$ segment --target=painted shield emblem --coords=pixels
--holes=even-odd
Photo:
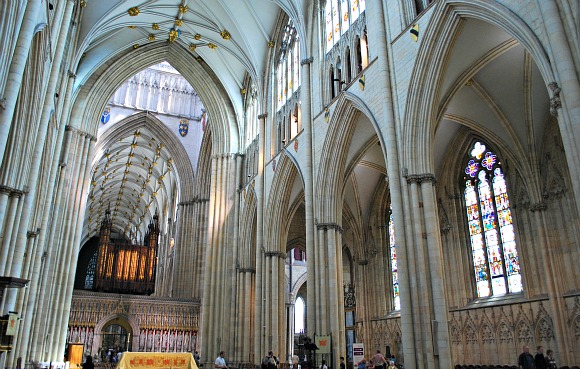
[[[110,107],[106,107],[106,109],[104,110],[102,115],[100,119],[101,123],[104,124],[108,123],[110,119],[110,113],[111,109]]]
[[[187,135],[189,126],[188,120],[184,119],[181,119],[180,121],[179,128],[179,132],[182,137],[184,137]]]

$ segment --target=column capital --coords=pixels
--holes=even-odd
[[[24,194],[28,192],[27,191],[18,189],[3,185],[0,185],[0,193],[5,193],[9,195],[9,197],[20,197]]]
[[[530,210],[531,212],[544,211],[547,209],[547,205],[545,202],[541,201],[540,202],[533,204],[530,206]]]
[[[264,113],[260,114],[256,117],[259,119],[263,119],[267,118],[268,114],[269,113]]]
[[[251,273],[253,274],[257,271],[253,268],[240,268],[239,267],[238,272],[243,273]]]
[[[306,58],[301,61],[301,65],[304,65],[309,64],[313,62],[313,57],[308,57],[310,58]]]
[[[68,70],[68,77],[73,79],[77,79],[75,78],[77,77],[75,73],[74,73],[70,70]]]
[[[7,101],[6,97],[4,97],[0,99],[0,109],[2,110],[6,110],[6,105]]]
[[[341,233],[343,233],[343,229],[339,224],[330,222],[332,223],[316,223],[317,230],[322,230],[326,231],[330,229],[336,230],[337,231]]]
[[[426,182],[430,182],[434,185],[435,185],[437,181],[436,180],[435,175],[430,173],[425,173],[421,174],[404,174],[403,176],[405,177],[408,184],[415,183],[422,184],[420,183]]]
[[[287,255],[286,254],[286,253],[278,251],[265,251],[264,254],[267,257],[276,257],[280,258],[285,259]]]

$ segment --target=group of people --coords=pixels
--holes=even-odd
[[[537,346],[537,351],[534,357],[529,351],[531,349],[527,345],[523,347],[523,352],[519,356],[518,361],[518,365],[519,369],[557,369],[557,365],[555,360],[553,356],[553,350],[548,349],[545,357],[543,346]]]

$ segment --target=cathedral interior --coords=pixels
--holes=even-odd
[[[221,350],[230,368],[254,368],[271,349],[284,365],[319,366],[322,360],[335,369],[343,356],[349,369],[378,350],[407,369],[495,368],[515,366],[524,346],[552,349],[559,368],[580,365],[580,142],[580,3],[576,0],[32,0],[0,1],[0,368],[64,368],[75,346],[101,366],[119,352],[199,352],[204,366],[210,369]]]

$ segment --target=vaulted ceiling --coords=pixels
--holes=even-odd
[[[76,51],[77,71],[77,84],[82,85],[98,67],[122,52],[151,43],[179,43],[195,58],[200,57],[215,73],[234,102],[240,101],[240,91],[244,86],[244,79],[247,72],[259,84],[265,72],[268,55],[275,32],[276,23],[282,11],[290,15],[298,28],[303,28],[302,16],[305,6],[310,2],[303,0],[218,0],[204,1],[194,0],[102,1],[86,0],[84,4],[79,38]]]

